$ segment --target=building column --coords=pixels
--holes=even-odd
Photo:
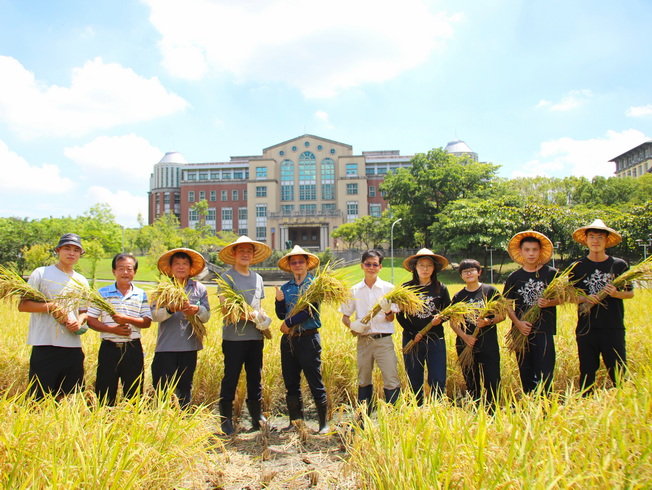
[[[328,226],[327,224],[325,225],[321,225],[320,230],[320,249],[322,252],[325,251],[329,244],[329,239]]]

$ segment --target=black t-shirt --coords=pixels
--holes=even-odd
[[[530,307],[536,304],[538,299],[542,297],[543,292],[547,286],[554,278],[557,274],[557,270],[547,265],[545,265],[535,272],[530,272],[526,271],[522,268],[511,273],[507,279],[504,287],[503,294],[506,298],[515,300],[515,312],[520,320],[523,316]],[[532,333],[541,332],[556,334],[556,307],[541,308],[541,315],[536,323],[534,323]]]
[[[586,257],[579,260],[575,263],[570,276],[572,281],[577,281],[576,287],[590,295],[597,294],[614,279],[629,269],[628,264],[622,259],[610,256],[604,262],[595,262]],[[593,306],[588,314],[584,315],[578,314],[578,321],[576,333],[580,334],[585,333],[591,328],[598,329],[625,329],[624,322],[624,305],[622,299],[606,296],[601,303]],[[623,290],[631,291],[633,287],[629,283]]]
[[[452,303],[466,302],[473,305],[478,308],[484,307],[486,298],[489,301],[500,295],[499,291],[493,286],[485,284],[481,284],[481,286],[478,290],[471,292],[465,288],[456,293],[452,299]],[[481,329],[477,340],[472,351],[477,352],[482,352],[495,351],[499,350],[496,324],[489,325]],[[475,325],[466,321],[461,327],[468,334],[472,334],[475,329]],[[463,348],[467,344],[457,335],[456,344],[457,348]]]
[[[414,316],[408,316],[401,312],[397,316],[397,320],[404,330],[404,334],[407,338],[412,339],[418,334],[420,330],[430,323],[435,315],[449,305],[451,301],[449,292],[445,285],[439,282],[439,292],[436,291],[436,284],[432,284],[425,286],[419,286],[416,290],[425,302],[425,308],[424,312]],[[444,335],[443,323],[432,328],[427,334],[429,336],[435,336],[442,339]],[[406,283],[402,286],[408,286],[412,283]]]

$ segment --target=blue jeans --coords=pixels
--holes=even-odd
[[[445,393],[446,381],[446,348],[444,339],[433,336],[424,336],[408,354],[404,354],[404,360],[406,371],[411,389],[415,392],[420,405],[423,400],[424,373],[426,365],[428,369],[427,382],[434,396],[440,396]],[[412,338],[404,334],[403,337],[403,348]]]

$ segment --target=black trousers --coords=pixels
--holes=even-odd
[[[580,368],[580,389],[589,392],[595,382],[596,373],[600,366],[600,355],[603,360],[609,376],[614,385],[618,385],[620,375],[626,366],[626,345],[624,329],[589,329],[587,332],[576,336]]]
[[[114,405],[116,401],[119,381],[121,381],[125,398],[131,398],[142,393],[144,373],[144,355],[140,339],[135,339],[128,342],[118,343],[107,340],[102,340],[99,351],[95,391],[100,400],[110,405]]]
[[[524,393],[530,393],[536,390],[538,386],[542,383],[543,391],[548,394],[551,390],[556,360],[556,354],[554,342],[554,337],[551,333],[537,332],[528,336],[528,344],[524,352],[516,354],[519,370],[520,377]]]
[[[316,405],[325,404],[327,399],[326,390],[322,378],[321,347],[320,334],[316,332],[311,334],[296,336],[282,335],[280,344],[282,371],[284,382],[288,395],[301,396],[301,373],[304,373]]]
[[[30,358],[29,380],[31,384],[29,391],[38,401],[46,395],[56,396],[69,394],[76,390],[84,390],[84,369],[83,364],[85,356],[81,348],[74,348],[50,346],[33,346]]]
[[[197,363],[197,351],[185,351],[181,352],[156,352],[152,364],[152,375],[154,388],[157,390],[166,390],[170,384],[176,383],[175,393],[179,400],[181,406],[185,408],[191,403],[192,397],[191,393],[192,389],[192,383]]]
[[[483,396],[488,406],[493,408],[497,396],[500,382],[500,352],[497,350],[493,351],[473,352],[473,363],[470,368],[462,370],[465,381],[467,385],[467,389],[474,400],[479,401]],[[463,352],[464,346],[456,345],[458,356]]]
[[[243,367],[246,373],[247,391],[247,400],[252,401],[262,401],[262,395],[263,340],[255,340],[231,341],[223,340],[222,344],[222,348],[224,356],[224,375],[221,386],[220,396],[221,400],[228,402],[233,402],[235,395],[239,378]]]

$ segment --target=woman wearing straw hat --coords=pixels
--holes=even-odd
[[[559,300],[542,298],[542,293],[557,274],[557,270],[547,265],[553,254],[553,245],[549,238],[541,233],[531,230],[516,233],[508,243],[508,252],[511,258],[522,267],[509,275],[504,286],[504,297],[515,301],[515,311],[510,308],[508,314],[513,324],[523,335],[527,336],[527,346],[523,352],[516,353],[523,393],[532,393],[542,383],[544,393],[551,390],[556,357],[554,339],[556,332],[556,310]],[[541,314],[538,320],[533,324],[521,320],[525,312],[537,303],[541,309]]]
[[[301,372],[303,371],[314,399],[319,421],[319,434],[326,434],[329,430],[327,419],[327,395],[322,378],[321,361],[321,344],[319,330],[321,323],[317,304],[310,310],[304,310],[288,317],[298,299],[313,281],[313,275],[308,272],[320,265],[319,257],[306,251],[296,244],[294,248],[277,262],[280,269],[293,275],[292,279],[276,289],[276,299],[275,308],[278,318],[283,321],[280,328],[283,333],[281,340],[281,358],[283,379],[287,391],[286,398],[290,421],[288,429],[293,427],[292,421],[303,420],[303,407],[301,389]]]
[[[446,380],[446,349],[444,337],[443,320],[438,316],[438,312],[450,305],[451,301],[448,290],[445,285],[438,280],[437,274],[448,266],[448,260],[442,256],[434,253],[430,249],[423,248],[416,254],[409,257],[403,262],[403,267],[412,273],[412,280],[405,283],[404,286],[415,286],[425,303],[425,311],[413,316],[401,312],[397,316],[397,320],[403,328],[403,347],[413,340],[417,343],[415,349],[404,355],[405,367],[411,389],[415,392],[419,406],[423,403],[424,394],[423,389],[425,368],[427,364],[428,371],[427,382],[433,395],[440,396],[445,392]],[[424,335],[418,333],[429,324],[433,325],[429,332]]]
[[[205,269],[205,261],[201,254],[191,249],[177,248],[164,253],[158,260],[158,268],[161,273],[177,280],[183,285],[188,298],[179,310],[171,306],[159,307],[155,304],[152,305],[152,319],[159,323],[155,355],[151,366],[154,388],[163,390],[170,383],[176,383],[175,393],[182,407],[187,407],[191,402],[192,383],[197,363],[197,352],[204,348],[201,340],[196,336],[188,319],[195,314],[203,324],[209,321],[210,309],[206,287],[202,283],[191,279]]]
[[[621,235],[615,230],[606,226],[602,220],[597,219],[589,225],[576,229],[571,236],[575,241],[587,247],[589,251],[587,256],[575,262],[570,278],[577,281],[576,286],[588,295],[579,301],[593,305],[586,314],[579,314],[576,332],[580,370],[580,388],[585,395],[591,393],[595,380],[595,376],[600,364],[601,355],[614,386],[618,384],[620,376],[626,365],[626,349],[623,299],[630,299],[635,295],[630,283],[622,291],[612,285],[611,281],[629,269],[628,264],[623,260],[606,254],[606,249],[619,244],[622,239]],[[603,290],[607,295],[602,301],[597,296]]]
[[[235,324],[224,319],[222,350],[224,355],[224,375],[221,386],[219,407],[222,418],[221,429],[227,436],[234,433],[232,418],[233,406],[238,382],[243,366],[246,372],[247,386],[247,406],[252,420],[252,430],[259,430],[261,422],[267,422],[262,413],[262,393],[263,337],[257,323],[264,323],[268,327],[271,320],[262,312],[261,301],[264,297],[264,287],[262,277],[258,274],[249,270],[249,266],[262,262],[272,254],[271,248],[264,243],[252,240],[246,236],[240,236],[235,242],[224,247],[218,254],[221,261],[233,267],[221,275],[236,293],[241,294],[254,311],[250,318],[243,318]],[[225,300],[222,295],[220,299],[222,304]]]

